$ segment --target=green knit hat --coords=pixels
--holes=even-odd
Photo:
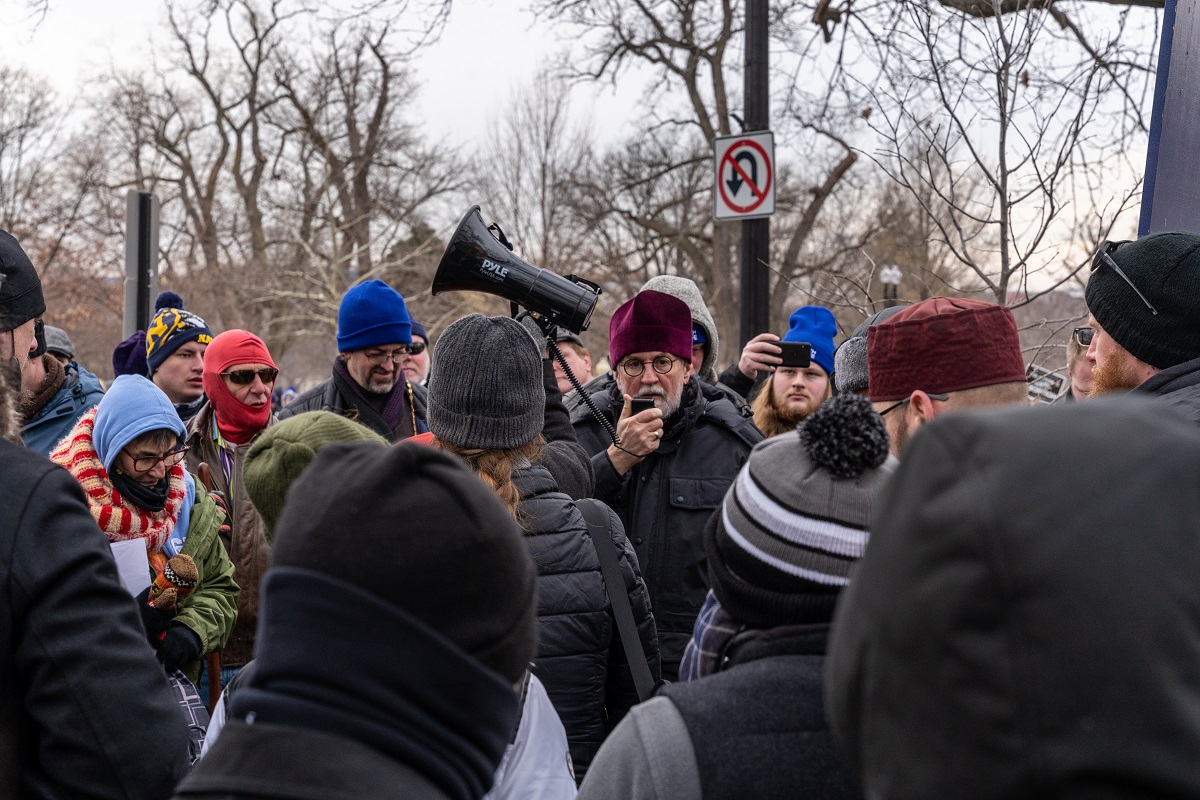
[[[1136,358],[1158,369],[1165,369],[1200,357],[1200,240],[1200,236],[1191,233],[1171,232],[1152,235],[1118,246],[1110,256],[1158,313],[1154,314],[1125,280],[1105,263],[1091,273],[1085,295],[1088,308],[1098,323],[1111,338]]]
[[[313,411],[303,413],[270,426],[257,440],[245,457],[243,478],[248,496],[263,519],[265,535],[269,543],[273,538],[275,525],[282,511],[288,489],[312,461],[317,452],[326,445],[339,442],[374,442],[387,447],[387,441],[373,431],[340,415],[327,411]]]

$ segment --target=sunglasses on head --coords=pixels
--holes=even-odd
[[[1130,242],[1128,240],[1114,242],[1106,240],[1101,243],[1092,261],[1090,272],[1095,272],[1101,265],[1107,265],[1131,288],[1155,317],[1159,313],[1110,255],[1121,246]]]
[[[223,377],[227,377],[234,385],[247,385],[253,382],[256,375],[261,379],[264,384],[269,384],[274,382],[279,373],[278,369],[269,367],[256,370],[249,369],[229,371],[220,373]]]

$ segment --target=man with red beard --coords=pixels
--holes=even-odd
[[[779,366],[774,368],[770,378],[762,386],[752,405],[755,424],[767,438],[794,431],[798,423],[811,414],[831,395],[834,352],[833,339],[837,332],[837,323],[832,313],[824,307],[812,305],[799,308],[790,317],[790,328],[782,338],[782,342],[803,342],[811,345],[811,357],[809,366]]]
[[[234,329],[216,336],[208,346],[204,357],[203,387],[209,403],[187,424],[188,470],[196,474],[201,463],[207,464],[217,491],[230,500],[229,527],[221,536],[235,568],[234,579],[241,589],[234,628],[222,653],[222,687],[253,657],[258,615],[259,586],[261,575],[269,566],[270,548],[264,534],[261,520],[244,487],[243,466],[246,454],[260,433],[274,422],[271,400],[274,383],[279,372],[264,342],[252,333]]]
[[[1135,390],[1150,393],[1189,410],[1193,420],[1200,421],[1200,236],[1191,233],[1175,232],[1152,235],[1133,242],[1103,242],[1092,261],[1092,270],[1085,296],[1093,335],[1085,357],[1095,366],[1091,396]]]

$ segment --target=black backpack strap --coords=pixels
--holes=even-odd
[[[653,695],[655,686],[637,630],[628,594],[621,576],[615,545],[610,536],[602,507],[591,499],[583,499],[575,502],[581,512],[598,555],[601,571],[617,626],[617,630],[632,674],[639,701],[645,701]]]

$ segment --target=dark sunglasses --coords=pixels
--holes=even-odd
[[[1094,329],[1087,327],[1078,327],[1073,329],[1073,336],[1080,346],[1085,347],[1089,347],[1094,337]]]
[[[230,371],[220,373],[223,377],[227,377],[234,385],[247,385],[253,382],[256,375],[261,379],[264,384],[269,384],[274,382],[279,374],[279,370],[275,368],[264,368],[256,370],[249,369]]]
[[[417,355],[425,351],[427,345],[425,342],[417,341],[402,345],[403,351],[409,355]]]
[[[1120,246],[1129,243],[1129,240],[1113,242],[1105,240],[1101,244],[1092,261],[1091,272],[1095,272],[1102,264],[1106,264],[1118,274],[1137,295],[1155,317],[1159,313],[1119,266],[1111,256]]]
[[[911,399],[911,395],[897,402],[880,412],[879,413],[881,417],[901,406],[909,403]],[[947,394],[926,393],[931,400],[946,401],[949,399]]]

